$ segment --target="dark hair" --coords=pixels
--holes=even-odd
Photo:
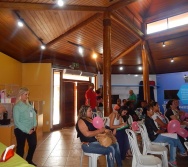
[[[146,106],[147,111],[149,111],[152,107],[153,109],[153,105],[150,104]]]
[[[154,101],[150,103],[150,105],[155,106],[159,103]]]
[[[126,106],[121,106],[119,110],[118,109],[118,113],[121,117],[121,115],[124,109],[125,110],[128,112],[128,107]]]
[[[96,93],[99,94],[101,93],[100,88],[96,90]]]
[[[168,101],[166,105],[166,109],[169,109],[172,104],[174,100],[173,101],[172,99]]]

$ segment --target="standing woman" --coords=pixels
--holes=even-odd
[[[28,146],[29,146],[28,153],[26,159],[26,160],[28,163],[33,165],[36,166],[32,161],[33,155],[36,148],[37,143],[36,134],[36,127],[37,125],[36,114],[32,106],[29,104],[28,99],[29,95],[29,91],[27,88],[23,87],[24,88],[20,88],[19,93],[19,98],[13,109],[13,116],[15,128],[14,131],[16,138],[17,142],[17,146],[16,153],[22,157],[23,157],[24,153],[24,149],[26,140],[27,138]]]

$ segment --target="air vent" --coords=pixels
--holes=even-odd
[[[81,76],[92,77],[96,76],[96,74],[88,72],[81,72]]]
[[[64,69],[63,72],[64,74],[75,75],[81,75],[81,71],[77,70],[68,69]]]

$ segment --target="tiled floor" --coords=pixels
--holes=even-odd
[[[76,135],[76,131],[74,127],[70,127],[72,128],[67,128],[57,131],[49,133],[44,134],[43,139],[44,140],[38,141],[38,145],[36,151],[34,155],[33,161],[37,164],[38,167],[79,167],[80,165],[81,149],[81,145],[79,139],[77,139]],[[178,167],[188,167],[188,157],[181,157],[177,156]],[[106,167],[106,163],[105,158],[104,156],[101,156],[98,161],[98,167]],[[131,167],[131,164],[132,160],[130,159],[125,159],[123,162],[123,166],[127,167]],[[83,162],[83,167],[88,167],[88,157],[84,155]]]

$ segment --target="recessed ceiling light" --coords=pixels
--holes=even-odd
[[[172,64],[174,61],[174,59],[172,57],[170,61],[171,61]]]

